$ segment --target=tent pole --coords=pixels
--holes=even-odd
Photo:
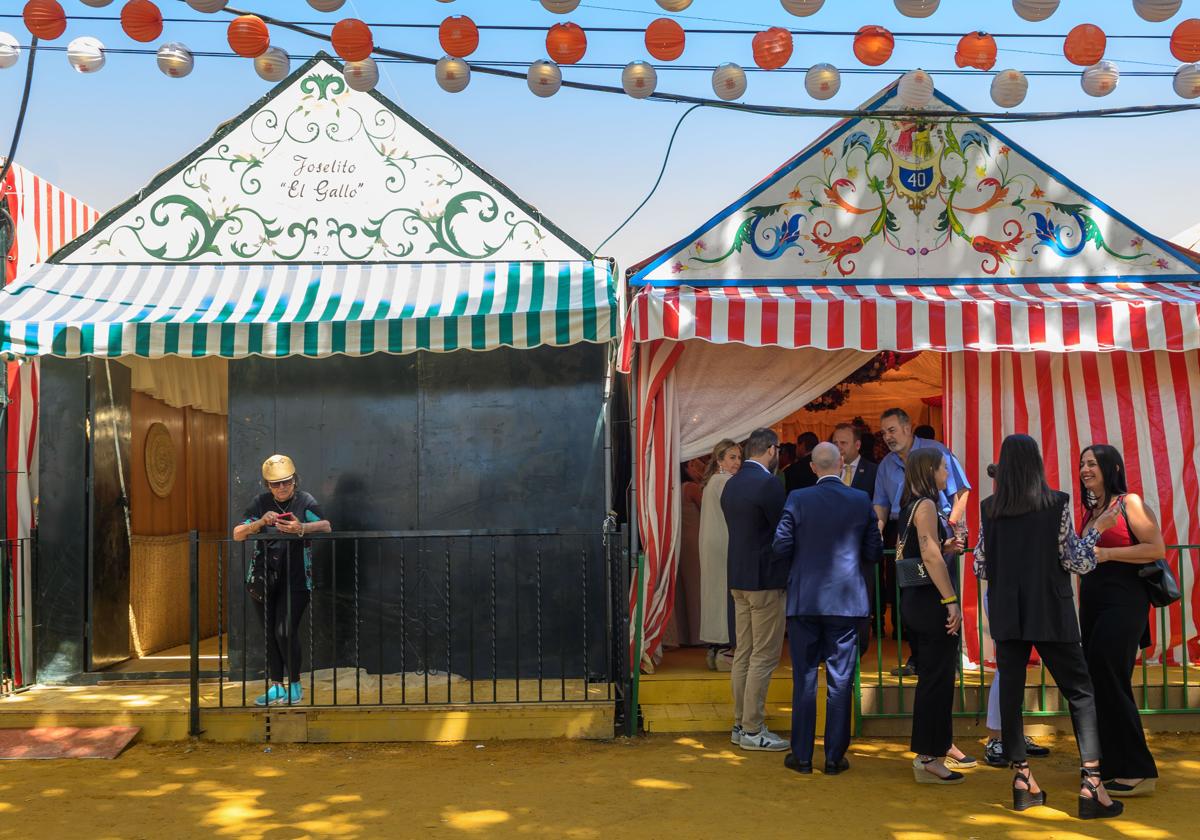
[[[627,735],[631,736],[637,733],[639,715],[638,696],[643,639],[644,564],[641,559],[638,510],[638,465],[641,457],[638,449],[639,367],[640,352],[635,344],[631,352],[629,380],[630,398],[630,449],[631,465],[628,508],[630,543],[630,558],[635,570],[636,602],[632,651],[629,663],[630,685],[630,702],[626,718]],[[624,295],[624,319],[630,316],[631,304],[627,288]]]

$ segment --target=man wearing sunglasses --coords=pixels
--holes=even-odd
[[[271,684],[267,692],[254,701],[260,706],[298,703],[302,700],[300,626],[312,589],[311,543],[300,540],[256,540],[247,574],[247,586],[263,627],[267,628],[266,649],[267,669]],[[245,510],[242,523],[234,528],[234,541],[244,541],[251,535],[265,532],[300,536],[329,532],[331,528],[313,495],[299,489],[299,481],[293,461],[288,456],[276,454],[267,459],[262,466],[262,475],[267,491],[258,495]],[[288,677],[288,687],[283,686],[285,669]]]

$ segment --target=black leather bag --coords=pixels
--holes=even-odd
[[[261,555],[254,557],[251,561],[251,567],[246,582],[246,589],[252,600],[261,605],[265,603],[266,597],[266,592],[274,587],[278,580],[278,572],[268,563],[265,550]]]
[[[907,524],[903,530],[898,533],[896,553],[896,576],[898,586],[902,589],[933,585],[933,580],[929,576],[922,561],[919,557],[915,558],[907,558],[903,556],[905,542],[913,521],[918,504],[913,504]]]
[[[1159,559],[1139,567],[1138,575],[1146,589],[1152,606],[1159,608],[1167,607],[1181,599],[1181,591],[1179,585],[1165,559]],[[1130,535],[1133,539],[1137,540],[1128,518],[1123,499],[1119,503],[1120,511]]]

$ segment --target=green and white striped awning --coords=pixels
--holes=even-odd
[[[609,261],[487,262],[293,265],[122,265],[44,264],[0,292],[0,352],[8,356],[204,357],[364,355],[379,352],[399,354],[417,351],[487,350],[504,346],[521,348],[607,342],[615,338],[617,315]]]

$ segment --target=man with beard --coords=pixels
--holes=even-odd
[[[735,718],[730,741],[747,750],[784,751],[790,743],[768,730],[765,724],[765,703],[772,674],[780,660],[784,627],[788,562],[775,557],[772,544],[785,502],[785,491],[773,474],[778,462],[779,438],[771,429],[756,429],[747,440],[742,468],[727,483],[720,499],[728,530],[728,584],[734,604],[737,645],[731,673]]]

